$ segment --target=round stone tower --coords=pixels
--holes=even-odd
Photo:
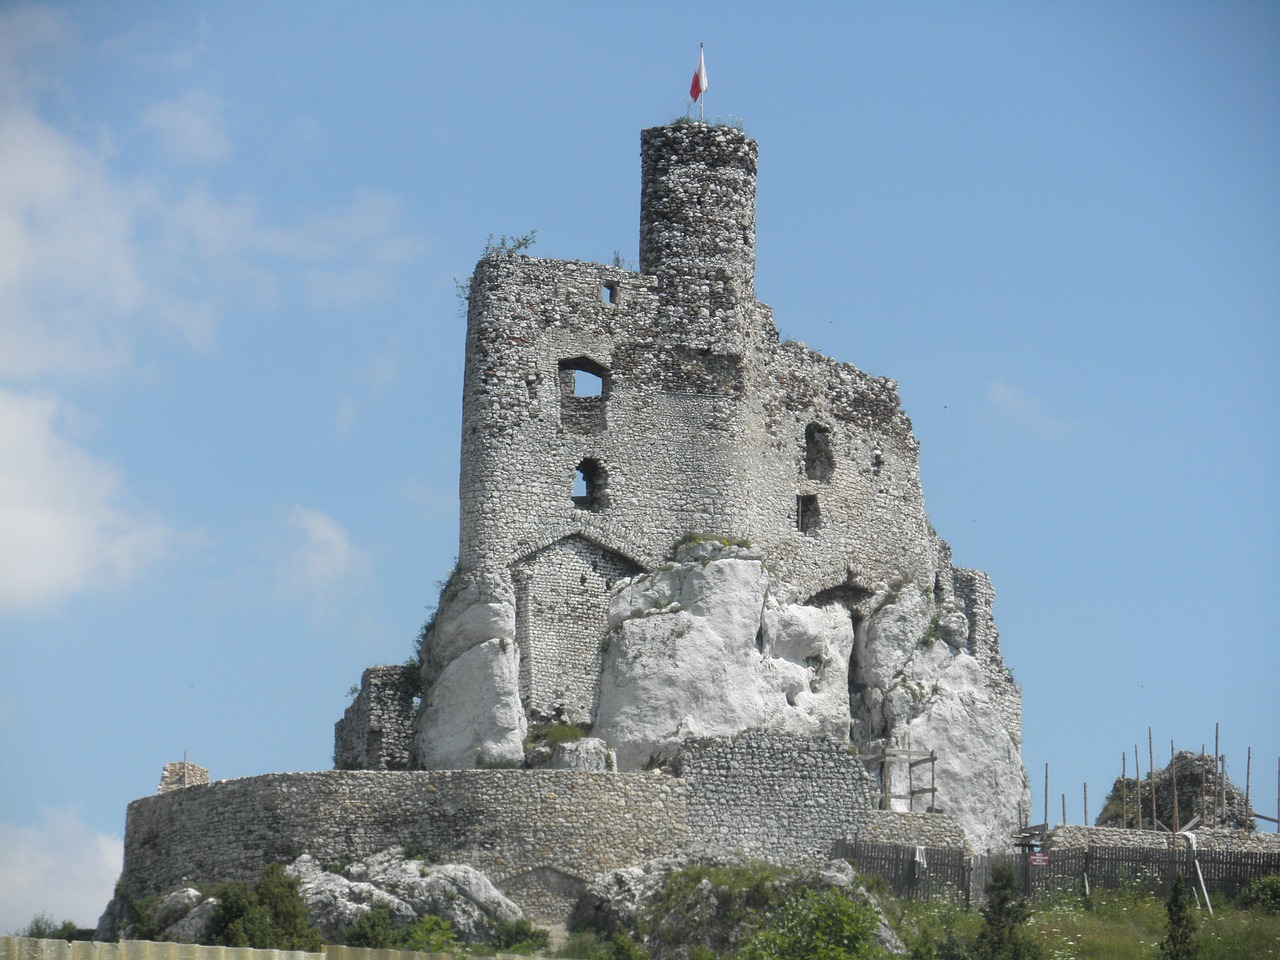
[[[736,129],[699,123],[683,123],[643,130],[641,138],[642,176],[640,244],[640,269],[643,274],[673,277],[722,277],[734,285],[739,298],[750,299],[754,294],[755,212],[757,144]]]

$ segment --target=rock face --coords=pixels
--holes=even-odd
[[[749,729],[766,728],[785,733],[847,737],[849,720],[847,670],[854,637],[849,618],[840,611],[779,604],[769,596],[770,579],[758,554],[734,546],[713,552],[709,543],[679,550],[675,564],[620,585],[610,604],[608,644],[602,671],[599,707],[594,732],[616,749],[620,769],[635,769],[670,758],[685,739],[729,736]]]
[[[350,864],[340,872],[327,872],[310,856],[299,857],[287,870],[300,881],[300,891],[314,922],[321,928],[327,941],[338,938],[342,931],[378,903],[387,903],[396,922],[408,924],[422,915],[435,914],[451,922],[459,939],[471,942],[487,939],[496,921],[509,922],[523,918],[523,912],[492,885],[482,872],[462,864],[426,865],[420,860],[406,859],[400,849],[392,849]]]
[[[753,728],[854,741],[856,745],[913,745],[938,752],[938,805],[960,822],[975,849],[1002,848],[1018,825],[1028,794],[1018,749],[989,694],[986,673],[975,657],[951,641],[967,635],[965,615],[954,603],[941,610],[912,583],[876,584],[854,608],[834,598],[821,606],[782,602],[785,586],[774,581],[760,558],[747,549],[703,543],[677,551],[675,563],[620,584],[610,607],[610,629],[600,685],[600,705],[593,733],[616,749],[620,769],[635,769],[667,761],[685,739],[734,735]],[[907,793],[905,766],[890,769],[890,793]]]
[[[520,766],[524,758],[523,741],[528,727],[519,691],[519,657],[515,642],[515,610],[513,594],[499,581],[477,577],[451,583],[441,600],[438,619],[424,648],[422,714],[414,741],[414,753],[419,766],[429,769],[454,769],[508,767]]]

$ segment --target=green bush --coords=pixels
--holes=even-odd
[[[792,898],[778,915],[765,918],[764,926],[749,939],[737,953],[738,960],[870,960],[883,954],[874,940],[877,917],[870,905],[853,901],[841,891],[833,889],[818,891],[803,888]]]
[[[321,932],[310,922],[306,906],[301,899],[297,880],[289,876],[280,864],[270,864],[255,884],[229,883],[221,885],[215,893],[218,901],[204,933],[203,942],[212,945],[319,952],[323,946]]]
[[[401,932],[395,928],[389,905],[384,901],[376,903],[342,932],[342,941],[346,946],[380,949],[389,949],[399,946],[402,939]]]
[[[1268,876],[1257,878],[1251,882],[1237,898],[1237,903],[1244,908],[1257,908],[1269,914],[1280,915],[1280,874],[1273,874]]]
[[[492,941],[493,947],[498,951],[508,953],[530,953],[547,950],[550,944],[548,931],[537,927],[525,918],[515,921],[500,921],[495,924]]]
[[[95,931],[90,928],[80,928],[73,920],[65,920],[59,923],[53,920],[49,914],[41,912],[36,915],[29,924],[17,931],[14,935],[18,937],[37,939],[57,939],[70,941],[91,940]]]
[[[447,919],[434,915],[428,914],[422,916],[403,930],[401,937],[401,945],[408,950],[430,953],[441,953],[456,949],[459,945],[452,925]]]

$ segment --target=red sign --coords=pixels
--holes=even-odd
[[[1028,861],[1031,866],[1047,866],[1049,862],[1049,855],[1046,853],[1030,853]]]

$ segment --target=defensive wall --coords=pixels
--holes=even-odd
[[[398,845],[435,862],[464,862],[480,870],[535,920],[562,921],[592,876],[670,855],[743,855],[781,863],[824,860],[866,825],[881,837],[886,819],[899,823],[895,834],[907,842],[964,844],[963,833],[950,817],[874,812],[874,789],[861,761],[836,740],[795,738],[756,730],[735,738],[690,742],[677,761],[681,775],[553,770],[349,771],[273,774],[197,785],[135,800],[128,808],[121,892],[144,896],[220,880],[251,880],[270,862],[288,863],[305,853],[331,867]]]

